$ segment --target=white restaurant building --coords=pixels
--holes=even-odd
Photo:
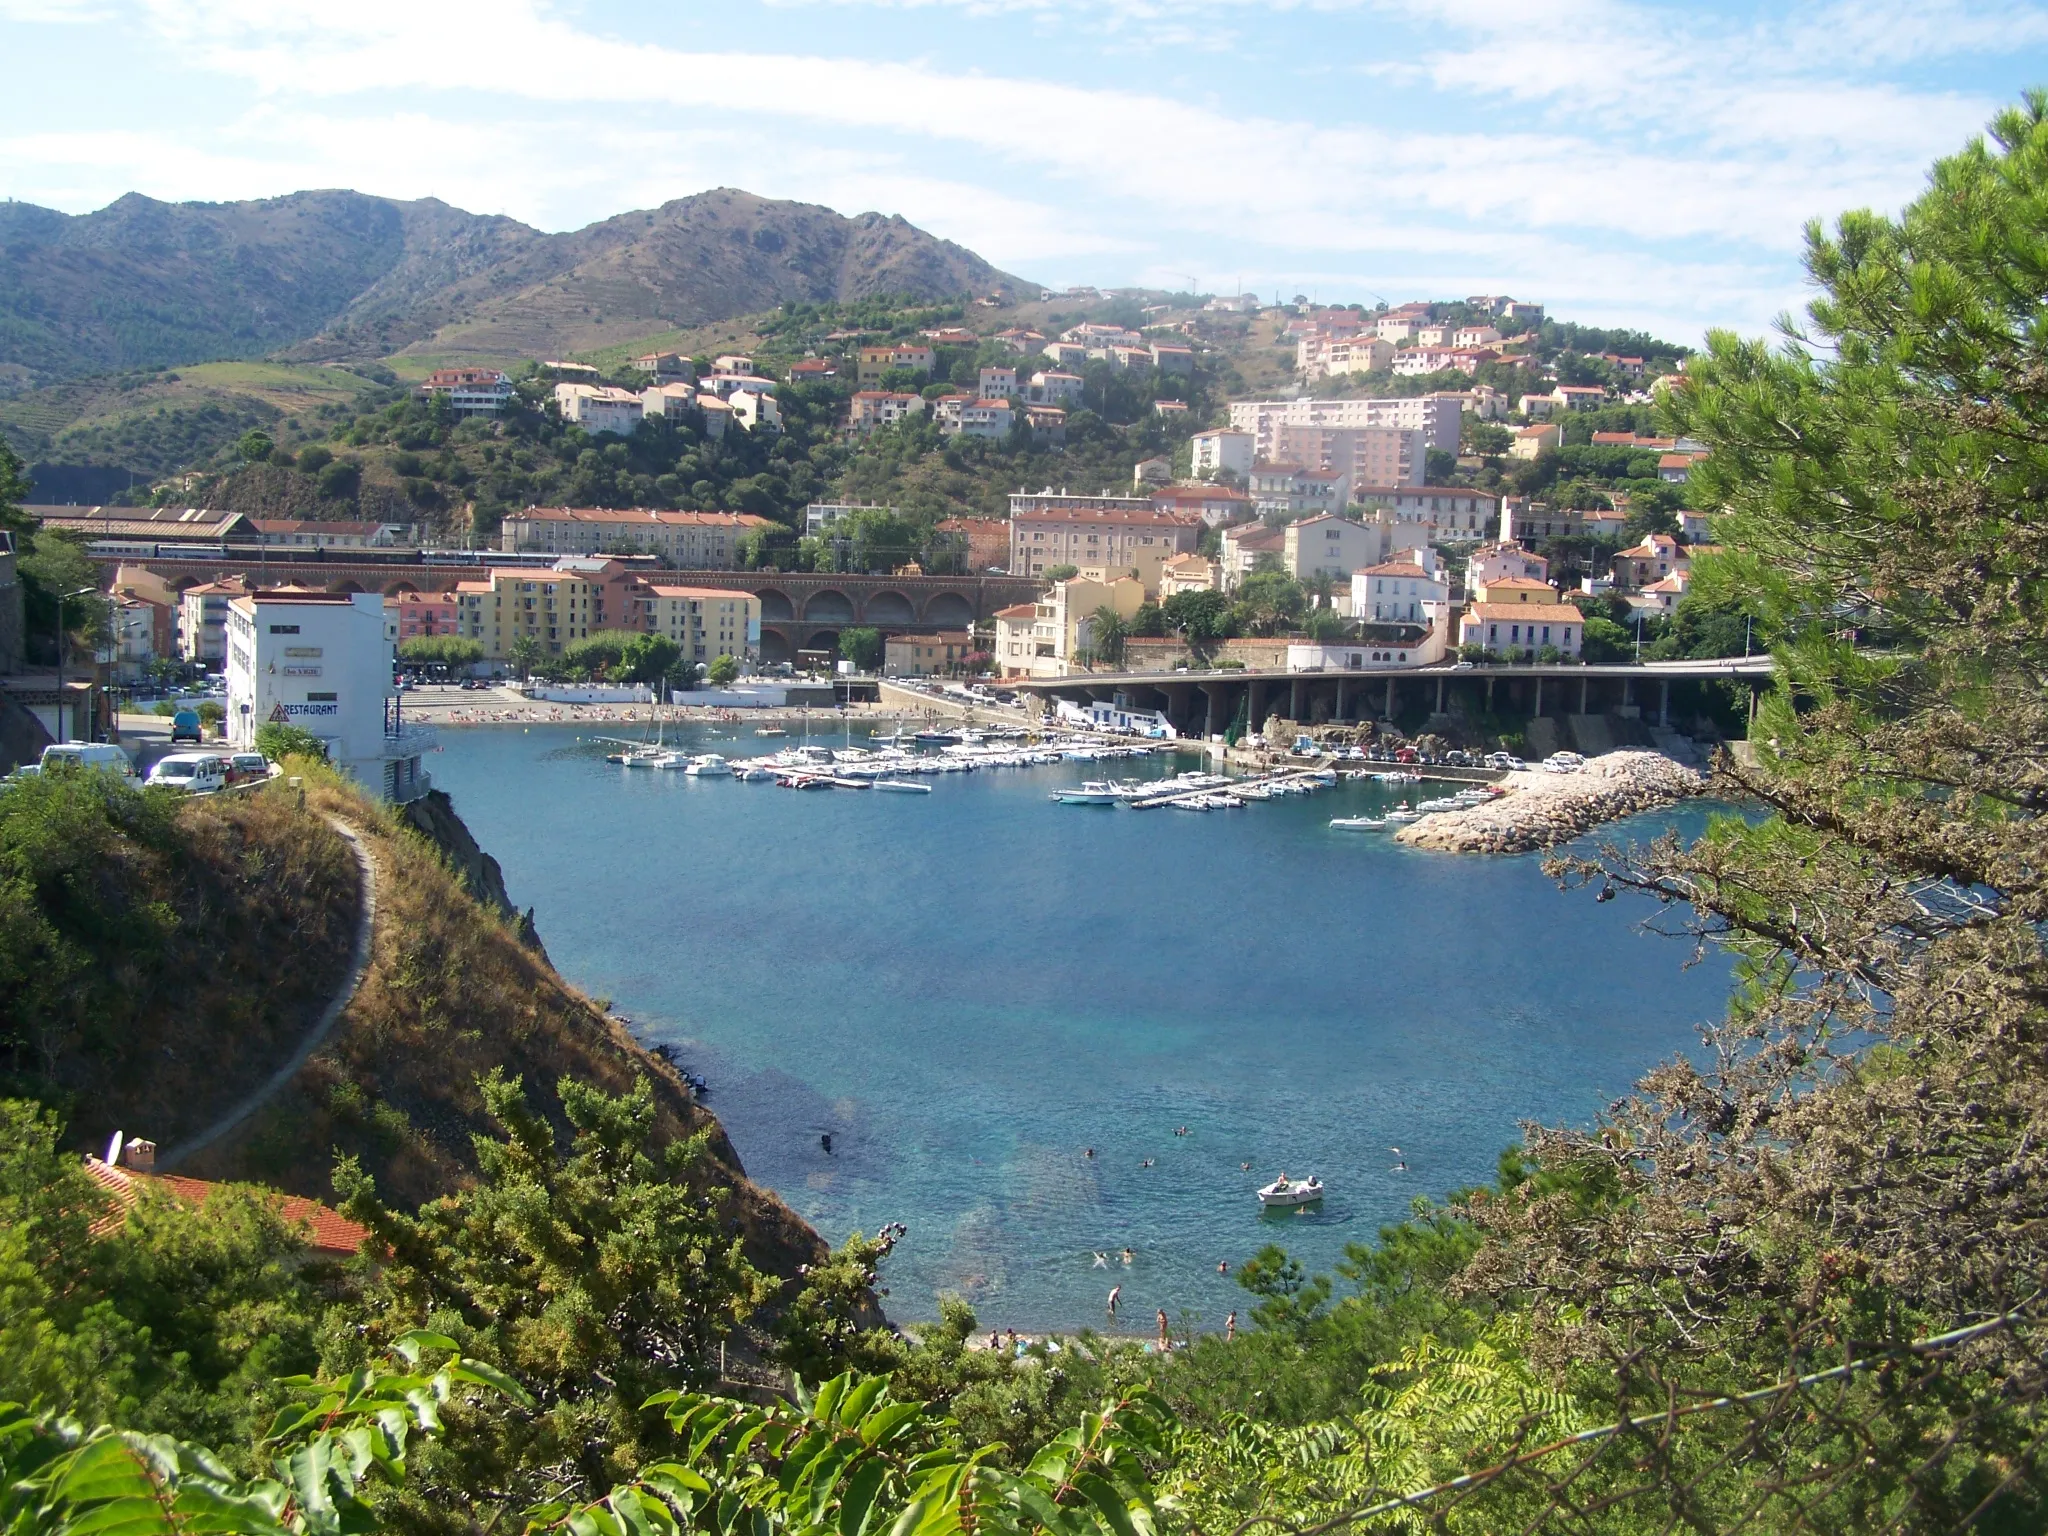
[[[289,588],[243,594],[229,602],[226,629],[226,729],[232,748],[253,751],[259,726],[274,721],[302,728],[326,743],[330,761],[374,793],[399,802],[415,799],[431,785],[420,767],[420,754],[433,746],[433,731],[402,725],[396,714],[393,668],[394,644],[381,593],[340,594]]]

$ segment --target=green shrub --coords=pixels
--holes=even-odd
[[[324,763],[328,761],[328,749],[324,741],[303,728],[276,721],[268,721],[258,727],[255,736],[256,747],[271,761],[283,761],[289,758],[305,758]]]

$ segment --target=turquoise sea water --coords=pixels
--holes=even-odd
[[[1248,1298],[1217,1270],[1275,1239],[1320,1270],[1424,1195],[1486,1178],[1523,1118],[1584,1121],[1654,1062],[1695,1045],[1694,1024],[1721,1013],[1730,973],[1719,956],[1687,969],[1690,946],[1638,932],[1646,906],[1558,892],[1532,858],[1484,859],[1414,853],[1377,834],[1332,833],[1326,822],[1384,802],[1380,792],[1350,788],[1207,815],[1052,805],[1050,791],[1103,770],[1082,766],[944,775],[929,796],[814,792],[616,767],[574,727],[448,730],[431,770],[536,921],[556,966],[710,1079],[710,1098],[753,1178],[774,1188],[830,1241],[898,1219],[910,1226],[885,1275],[898,1321],[933,1317],[942,1290],[966,1295],[986,1325],[1032,1329],[1102,1323],[1108,1287],[1123,1284],[1121,1317],[1148,1333],[1154,1308],[1211,1328]],[[1280,1171],[1320,1175],[1332,1192],[1317,1214],[1261,1216],[1252,1191]],[[753,753],[785,744],[690,731],[691,749]],[[1698,824],[1691,809],[1628,830]]]

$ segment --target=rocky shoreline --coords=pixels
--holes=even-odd
[[[1590,760],[1576,773],[1556,774],[1540,770],[1516,771],[1504,783],[1509,793],[1471,809],[1434,814],[1402,828],[1396,838],[1405,845],[1437,851],[1468,853],[1518,853],[1548,848],[1580,836],[1601,823],[1665,805],[1701,792],[1707,783],[1703,774],[1656,751],[1618,750]]]

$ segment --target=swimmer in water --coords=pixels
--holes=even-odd
[[[1108,1268],[1108,1256],[1106,1252],[1100,1251],[1093,1251],[1093,1268]]]
[[[1134,1262],[1134,1251],[1128,1246],[1122,1250],[1121,1257],[1121,1262],[1128,1267]]]
[[[1217,1268],[1218,1275],[1227,1275],[1229,1271],[1229,1266],[1227,1261],[1219,1261]]]

